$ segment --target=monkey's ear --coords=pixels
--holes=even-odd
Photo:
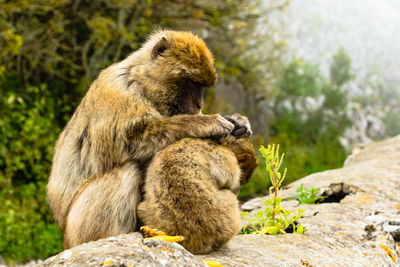
[[[156,58],[158,56],[162,55],[162,54],[169,46],[169,44],[166,38],[164,37],[162,37],[162,38],[153,48],[151,53],[152,59]]]
[[[239,166],[244,166],[250,163],[252,158],[252,156],[248,153],[242,153],[244,154],[237,155],[237,159],[238,159]]]

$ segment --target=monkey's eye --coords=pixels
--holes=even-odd
[[[190,85],[194,87],[200,88],[204,86],[200,83],[190,78],[188,80]]]

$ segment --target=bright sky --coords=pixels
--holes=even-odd
[[[284,18],[284,21],[289,48],[299,56],[313,62],[319,63],[326,68],[326,63],[330,61],[332,54],[336,52],[339,47],[343,47],[351,57],[354,70],[359,78],[374,72],[382,73],[385,79],[395,88],[400,89],[400,0],[292,0]]]

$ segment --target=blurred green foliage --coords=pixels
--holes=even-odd
[[[260,8],[260,0],[215,1],[205,0],[196,1],[184,0],[161,1],[157,0],[79,0],[18,0],[10,1],[0,0],[0,204],[0,235],[0,255],[9,261],[23,262],[37,258],[44,258],[61,251],[61,235],[52,220],[45,198],[45,188],[50,171],[53,148],[57,137],[93,80],[101,69],[125,57],[143,43],[147,35],[154,30],[165,28],[193,31],[203,37],[213,53],[221,82],[232,82],[239,83],[250,90],[261,90],[279,65],[281,43],[270,41],[268,49],[256,54],[259,43],[269,39],[255,30],[258,23],[271,12],[282,9],[288,1],[271,5],[267,8]],[[217,112],[225,104],[214,98],[212,89],[207,96],[209,112]],[[266,33],[271,34],[272,29],[267,29]]]
[[[399,110],[395,111],[388,111],[384,119],[385,119],[385,122],[387,129],[386,129],[389,136],[393,136],[399,134],[400,132],[400,107]]]
[[[324,78],[317,65],[312,65],[297,58],[292,59],[288,64],[283,64],[277,83],[279,90],[277,96],[273,99],[272,109],[274,113],[274,117],[270,125],[269,133],[258,141],[259,144],[266,143],[275,143],[280,144],[281,150],[286,155],[283,167],[288,169],[284,184],[290,183],[311,173],[339,167],[343,164],[347,153],[345,149],[340,143],[338,139],[350,125],[350,120],[347,114],[348,96],[346,91],[342,86],[353,78],[350,72],[351,61],[344,51],[340,50],[332,58],[330,79]],[[254,195],[265,194],[270,184],[264,177],[261,170],[265,168],[260,158],[261,163],[248,183],[242,187],[239,197],[244,198],[250,194]]]
[[[44,258],[57,252],[61,249],[61,236],[57,226],[53,224],[45,200],[45,189],[51,164],[52,149],[60,129],[54,122],[55,116],[55,110],[61,101],[51,98],[45,85],[37,86],[29,86],[21,91],[22,87],[15,83],[15,79],[9,78],[2,86],[0,105],[2,109],[0,113],[0,201],[4,204],[0,206],[0,254],[8,259],[22,261],[32,258]]]

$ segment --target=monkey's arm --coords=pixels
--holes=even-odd
[[[178,115],[170,117],[162,117],[136,123],[129,129],[127,133],[133,159],[142,159],[152,157],[154,153],[181,139],[190,137],[195,138],[204,138],[216,136],[226,136],[234,129],[234,125],[223,117],[217,114],[213,115]]]

